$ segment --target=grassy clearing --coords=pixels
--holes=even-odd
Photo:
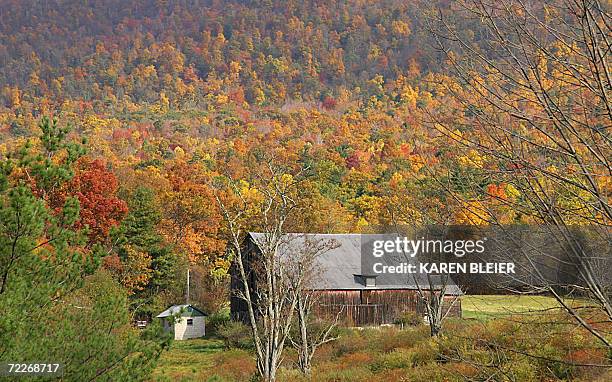
[[[154,380],[161,381],[179,381],[190,380],[189,377],[195,377],[200,369],[214,366],[214,355],[224,350],[222,341],[214,339],[196,339],[187,341],[174,341],[170,349],[163,354],[154,373]]]
[[[467,295],[462,297],[461,301],[464,318],[486,319],[515,314],[520,314],[531,313],[535,315],[542,314],[543,310],[558,308],[558,302],[551,297],[543,296],[513,295]]]
[[[213,337],[183,341],[174,341],[170,349],[163,354],[152,377],[152,381],[161,382],[171,381],[176,382],[201,381],[225,381],[242,380],[254,372],[254,362],[250,353],[242,350],[225,350],[221,340]]]

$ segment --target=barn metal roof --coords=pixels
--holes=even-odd
[[[401,274],[384,274],[376,275],[376,286],[365,286],[360,276],[365,276],[361,268],[361,256],[362,234],[325,234],[287,233],[284,237],[279,249],[282,256],[290,256],[290,254],[304,249],[308,242],[315,243],[327,243],[330,248],[316,257],[316,266],[317,272],[316,281],[311,282],[312,290],[351,290],[418,289],[417,284],[423,289],[429,289],[429,283],[425,274],[416,275],[416,281],[413,275]],[[463,293],[450,277],[447,283],[446,293],[450,295],[458,295]],[[259,246],[265,239],[265,233],[250,232],[249,235],[254,243]],[[432,276],[434,289],[439,289],[441,283],[436,285],[435,276]],[[384,256],[380,260],[384,262]]]
[[[174,305],[170,307],[155,317],[162,318],[169,317],[180,313],[181,317],[189,317],[206,316],[206,314],[197,308],[189,304],[184,304],[180,305]]]

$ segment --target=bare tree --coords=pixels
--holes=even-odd
[[[229,245],[234,255],[241,285],[241,289],[234,291],[246,304],[248,319],[251,329],[256,352],[258,372],[265,381],[274,381],[286,342],[288,338],[299,352],[298,366],[305,373],[309,373],[313,355],[319,346],[336,339],[331,335],[336,323],[316,325],[310,317],[315,300],[313,286],[321,270],[317,262],[319,256],[338,245],[334,240],[319,240],[307,234],[287,234],[286,229],[289,220],[299,212],[299,173],[294,177],[285,173],[269,162],[265,167],[265,173],[256,174],[255,181],[246,191],[236,182],[227,182],[235,201],[231,206],[218,191],[215,195],[226,222],[229,236]],[[262,231],[256,238],[257,252],[243,247],[243,242],[248,226]],[[296,314],[299,328],[299,339],[290,338],[290,331]],[[244,193],[256,194],[253,201]]]
[[[313,309],[317,302],[317,295],[315,289],[320,273],[324,271],[317,262],[318,257],[339,245],[335,240],[323,240],[317,239],[307,234],[295,235],[291,238],[293,242],[290,262],[292,288],[297,291],[296,298],[296,311],[299,334],[295,339],[291,338],[292,344],[298,353],[298,366],[304,374],[310,374],[312,359],[317,349],[322,345],[337,339],[333,335],[333,331],[336,326],[340,311],[330,323],[322,319],[313,317]]]
[[[424,306],[427,314],[427,320],[430,327],[430,333],[432,337],[437,336],[442,333],[442,327],[443,321],[449,314],[453,306],[459,299],[459,295],[455,295],[449,304],[445,304],[450,280],[450,276],[446,274],[435,275],[427,274],[426,277],[427,278],[426,289],[420,284],[424,284],[415,277],[414,278],[420,300]]]
[[[609,133],[612,122],[612,110],[609,93],[612,89],[612,79],[609,71],[611,24],[609,3],[596,0],[557,0],[542,2],[523,0],[465,0],[454,3],[450,12],[441,10],[430,25],[438,44],[455,76],[446,88],[453,101],[430,113],[432,127],[467,151],[474,150],[485,164],[479,167],[480,179],[511,185],[518,195],[512,199],[487,195],[532,223],[549,225],[556,241],[564,247],[579,276],[579,285],[607,320],[612,324],[612,306],[608,279],[602,278],[583,243],[575,238],[572,232],[576,226],[589,229],[603,239],[605,255],[609,255],[612,216],[609,181],[611,174],[612,142]],[[607,326],[593,326],[580,310],[567,303],[555,284],[532,285],[550,293],[573,319],[608,348],[612,347]],[[460,202],[470,202],[487,193],[471,182],[471,195],[450,190],[450,194]],[[500,224],[493,208],[473,208],[472,213],[494,224]],[[533,271],[540,280],[546,280],[534,265]]]
[[[288,336],[297,302],[297,291],[289,281],[287,270],[279,252],[283,242],[286,222],[296,207],[295,195],[298,182],[292,176],[285,174],[269,162],[265,167],[265,173],[258,174],[246,193],[237,182],[225,180],[225,188],[217,184],[215,196],[226,223],[228,236],[228,247],[233,254],[241,287],[239,291],[234,291],[246,304],[248,318],[255,349],[258,372],[264,381],[274,381]],[[243,243],[248,227],[259,227],[263,233],[257,243],[259,250],[257,254],[246,253]],[[223,190],[234,199],[233,203],[224,199]],[[255,195],[251,200],[247,192]]]

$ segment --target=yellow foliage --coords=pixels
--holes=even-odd
[[[255,98],[255,102],[259,105],[263,105],[266,100],[265,94],[261,88],[258,87],[254,89]]]
[[[370,60],[374,60],[381,55],[381,51],[379,47],[375,45],[372,45],[367,57]]]
[[[368,221],[364,218],[362,217],[357,220],[356,227],[358,228],[358,232],[359,231],[364,228],[368,226],[369,225]]]
[[[85,118],[82,123],[83,129],[83,130],[88,131],[93,130],[97,128],[101,128],[103,129],[108,128],[109,124],[107,120],[101,118],[94,114],[91,114],[86,117]]]
[[[160,92],[160,96],[159,94],[160,100],[160,105],[162,109],[162,111],[168,111],[170,102],[169,99],[164,92]]]
[[[292,184],[294,183],[294,179],[292,175],[290,174],[285,173],[281,175],[280,182],[283,187],[288,187]]]
[[[120,273],[121,277],[121,282],[127,289],[128,293],[132,294],[145,288],[149,281],[152,275],[152,271],[150,268],[152,261],[152,259],[149,254],[137,250],[131,246],[126,246],[126,258],[123,262]]]
[[[229,100],[229,98],[227,95],[223,94],[218,94],[215,98],[215,103],[219,106],[221,106],[227,104]]]
[[[415,108],[418,97],[419,96],[418,89],[413,89],[410,85],[406,85],[401,89],[401,93],[400,95],[401,101],[409,105],[413,108]]]
[[[238,189],[241,195],[247,202],[251,201],[253,202],[257,202],[262,200],[263,196],[259,190],[255,187],[251,187],[251,186],[248,182],[244,180],[240,180],[238,183]]]
[[[473,149],[470,149],[467,154],[467,155],[460,156],[458,159],[461,164],[465,166],[471,167],[482,168],[482,167],[484,163],[484,159],[478,151]]]
[[[410,155],[409,158],[411,165],[412,169],[414,172],[418,172],[425,164],[425,160],[422,156],[418,154],[413,154],[415,155]]]
[[[41,84],[40,79],[37,73],[36,72],[32,72],[30,75],[29,79],[29,83],[34,86],[38,86]]]
[[[490,217],[486,209],[480,201],[472,200],[474,201],[466,201],[462,202],[462,206],[460,210],[456,213],[455,218],[455,223],[465,225],[487,225]]]
[[[389,184],[391,188],[396,188],[400,187],[404,179],[403,175],[398,172],[394,172],[389,181]]]
[[[174,150],[174,154],[177,160],[178,159],[184,159],[185,157],[185,152],[181,147],[177,146]]]
[[[21,94],[20,90],[16,87],[12,87],[14,88],[10,88],[10,95],[11,103],[13,108],[16,108],[21,106]]]
[[[505,190],[505,192],[509,199],[513,200],[520,196],[520,191],[516,189],[513,185],[509,184],[507,184]]]
[[[230,73],[235,74],[239,74],[242,68],[240,64],[240,63],[233,61],[230,64]]]
[[[405,37],[409,35],[410,35],[411,31],[409,26],[406,22],[399,20],[395,20],[397,21],[393,21],[391,25],[393,33],[397,35]]]

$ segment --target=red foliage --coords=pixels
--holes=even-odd
[[[229,98],[237,104],[240,105],[244,102],[245,102],[245,95],[244,90],[242,87],[238,87],[238,88],[230,92],[229,97]]]
[[[333,98],[329,96],[325,97],[322,103],[323,108],[324,108],[327,110],[331,110],[335,109],[337,105],[337,101]]]
[[[108,237],[111,227],[118,225],[128,212],[127,203],[116,196],[118,185],[117,179],[113,173],[106,169],[105,163],[101,160],[91,160],[83,157],[77,164],[74,177],[59,191],[50,200],[51,207],[60,208],[68,197],[76,197],[80,204],[80,211],[79,220],[75,223],[75,228],[89,227],[89,242],[103,241]]]
[[[346,164],[347,168],[351,169],[354,168],[359,167],[360,163],[360,159],[357,153],[352,153],[346,160]]]
[[[130,131],[125,129],[114,129],[112,133],[112,139],[113,141],[117,141],[123,139],[129,139],[130,137]]]
[[[487,194],[492,197],[492,198],[505,200],[507,197],[505,190],[505,184],[498,184],[500,185],[493,184],[489,184],[487,187]]]
[[[82,226],[90,226],[90,239],[102,239],[108,236],[110,228],[119,224],[128,212],[127,203],[116,196],[118,185],[117,179],[113,173],[107,170],[105,164],[100,160],[89,161],[84,160],[79,163],[79,168],[75,176],[70,183],[70,190],[79,199],[81,208],[80,217],[78,224]]]
[[[113,254],[103,258],[102,263],[103,267],[115,273],[115,274],[119,274],[123,269],[123,265],[121,261],[121,260],[117,254]]]

